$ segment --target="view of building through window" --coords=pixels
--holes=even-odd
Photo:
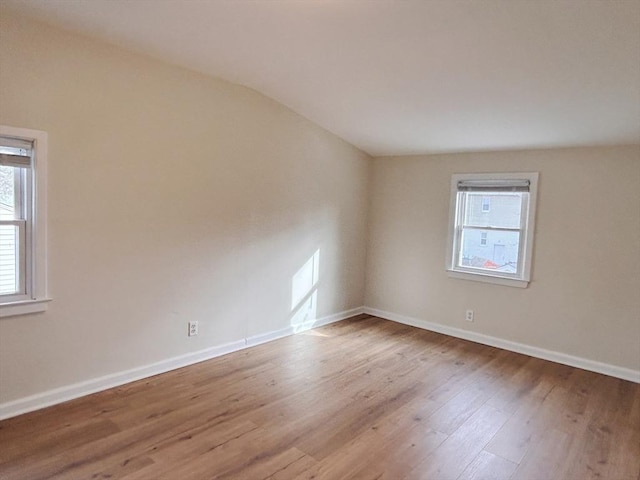
[[[459,264],[461,266],[508,273],[516,273],[518,266],[522,202],[523,193],[509,192],[493,192],[480,194],[466,193],[462,226],[461,246]]]

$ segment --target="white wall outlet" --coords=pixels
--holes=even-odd
[[[188,325],[189,327],[188,332],[188,336],[194,336],[198,335],[199,329],[198,325],[198,321],[189,321]]]
[[[466,321],[473,322],[474,320],[474,311],[472,310],[466,310],[466,314],[465,317]]]

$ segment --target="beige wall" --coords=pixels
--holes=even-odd
[[[367,209],[370,157],[282,106],[253,91],[3,13],[0,26],[0,124],[42,130],[49,133],[49,289],[53,299],[47,313],[0,319],[0,403],[57,387],[140,366],[190,352],[288,327],[291,317],[291,284],[293,275],[317,249],[321,250],[317,316],[332,314],[363,305]],[[200,336],[187,338],[187,320],[200,321]]]
[[[398,314],[636,370],[640,370],[640,147],[628,147],[550,150],[380,158],[374,160],[368,252],[366,306]],[[492,171],[539,171],[540,177],[532,281],[527,289],[522,289],[449,278],[445,271],[445,263],[451,174]],[[475,323],[464,321],[465,309],[475,310]]]

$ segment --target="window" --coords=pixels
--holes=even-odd
[[[457,174],[452,176],[451,195],[450,230],[447,258],[447,269],[452,277],[489,282],[512,286],[526,287],[530,279],[538,173],[501,173],[499,174]]]
[[[0,317],[43,311],[46,307],[46,215],[46,132],[0,126]]]

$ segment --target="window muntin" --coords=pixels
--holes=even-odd
[[[455,174],[452,179],[452,209],[450,225],[450,236],[447,269],[451,272],[468,279],[483,280],[495,278],[518,282],[525,282],[524,287],[529,280],[533,235],[533,217],[535,206],[535,193],[538,178],[536,173],[518,174]],[[491,206],[487,212],[487,205]],[[493,283],[505,283],[500,281]]]

